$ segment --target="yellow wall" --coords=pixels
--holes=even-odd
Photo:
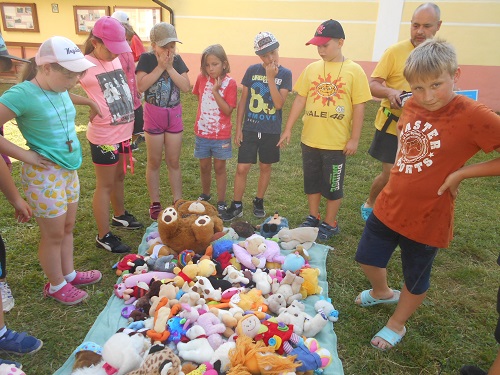
[[[174,23],[179,37],[184,43],[178,45],[178,50],[191,68],[190,76],[192,81],[198,71],[200,53],[210,44],[219,43],[224,46],[233,68],[233,75],[239,83],[244,71],[248,65],[259,61],[253,52],[253,38],[260,31],[271,31],[281,41],[280,54],[284,65],[291,66],[295,79],[305,65],[318,58],[315,46],[305,46],[305,42],[312,37],[317,26],[326,19],[333,18],[339,20],[345,29],[346,39],[343,50],[344,55],[360,63],[369,75],[376,62],[373,57],[379,7],[383,4],[402,4],[402,13],[390,15],[401,19],[396,41],[409,38],[410,22],[413,10],[424,1],[386,0],[321,0],[317,1],[277,0],[163,0],[175,13]],[[500,0],[435,0],[441,9],[442,26],[438,35],[454,44],[457,50],[460,65],[464,67],[467,74],[462,74],[463,89],[480,89],[480,99],[496,110],[500,110],[500,86],[497,79],[500,74],[500,49],[497,44],[500,33]],[[40,28],[40,33],[1,31],[8,46],[16,42],[39,43],[54,35],[65,35],[80,45],[87,37],[75,34],[73,5],[98,6],[108,5],[111,13],[115,5],[125,7],[143,6],[158,7],[153,1],[122,0],[118,1],[94,0],[43,0],[36,1]],[[52,13],[51,3],[59,3],[59,13]],[[169,12],[163,9],[162,19],[169,22]]]

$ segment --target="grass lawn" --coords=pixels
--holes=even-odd
[[[499,198],[500,181],[498,177],[469,180],[462,184],[457,202],[454,239],[449,249],[441,251],[435,261],[431,288],[424,304],[407,324],[408,334],[397,348],[386,353],[374,350],[368,341],[386,322],[394,307],[388,306],[361,308],[354,304],[355,295],[370,286],[353,258],[364,225],[358,208],[366,198],[373,178],[379,173],[380,165],[366,153],[373,135],[373,121],[378,104],[370,101],[366,108],[364,128],[358,153],[348,159],[344,199],[339,215],[340,234],[328,243],[335,248],[328,257],[329,296],[340,313],[340,320],[335,326],[339,344],[338,351],[346,374],[379,374],[383,375],[410,374],[457,374],[462,364],[478,364],[486,369],[493,361],[498,349],[493,334],[497,319],[495,310],[497,289],[499,284],[497,260],[500,241]],[[80,170],[81,196],[75,230],[75,262],[77,269],[100,269],[103,273],[103,281],[87,288],[91,298],[78,306],[68,307],[42,297],[42,287],[47,282],[37,259],[39,231],[34,220],[26,224],[18,224],[13,218],[13,208],[0,196],[0,232],[7,246],[8,280],[16,300],[15,308],[5,316],[10,328],[20,331],[27,330],[44,341],[44,347],[34,355],[20,358],[28,375],[45,375],[54,373],[82,340],[111,295],[117,277],[111,268],[121,257],[95,247],[96,228],[91,207],[95,178],[85,134],[88,109],[78,108],[77,125],[85,159]],[[275,166],[265,203],[269,215],[277,209],[281,215],[287,217],[292,227],[297,226],[307,214],[307,203],[302,187],[302,169],[299,142],[301,124],[296,124],[292,142],[282,153],[281,162]],[[185,130],[182,154],[183,190],[185,199],[195,199],[201,191],[197,161],[193,156],[194,143],[193,128],[197,105],[195,96],[188,94],[183,97]],[[126,180],[126,208],[147,226],[151,223],[148,214],[149,200],[145,183],[146,151],[144,142],[134,156],[138,159],[134,175],[128,174]],[[254,167],[249,176],[244,203],[244,219],[256,224],[262,223],[251,215],[252,200],[256,191],[257,171]],[[389,265],[389,282],[392,287],[399,288],[402,284],[401,266],[397,254]],[[117,233],[130,245],[137,249],[144,231],[125,232]],[[228,201],[231,200],[236,158],[235,153],[228,165]],[[162,203],[172,202],[165,168],[162,173]],[[5,127],[6,137],[19,144],[24,144],[15,126],[9,123]],[[20,163],[15,162],[13,175],[19,187]],[[474,162],[490,159],[492,155],[478,154]],[[287,116],[293,99],[291,94],[283,113]],[[0,353],[1,358],[19,360],[13,357]],[[9,87],[3,84],[0,92]]]

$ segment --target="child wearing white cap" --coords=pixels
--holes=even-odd
[[[253,210],[254,216],[261,218],[266,216],[264,205],[264,196],[270,182],[272,165],[280,161],[280,150],[277,146],[281,132],[282,120],[282,110],[288,94],[292,88],[292,74],[290,70],[282,66],[279,62],[279,42],[271,32],[259,32],[254,39],[254,52],[261,59],[261,63],[251,65],[247,70],[242,80],[242,94],[237,107],[236,131],[234,141],[238,149],[238,161],[234,184],[233,202],[221,216],[224,221],[230,221],[243,215],[243,205],[242,201],[246,185],[247,177],[252,165],[257,163],[257,154],[259,159],[259,175],[257,192],[253,201]]]
[[[1,137],[0,142],[0,151],[24,162],[21,174],[23,190],[30,207],[28,212],[33,214],[39,226],[41,238],[39,244],[38,255],[41,266],[49,281],[44,288],[44,294],[66,305],[75,305],[89,296],[86,291],[76,288],[98,282],[101,278],[101,273],[96,270],[83,272],[75,271],[73,261],[73,229],[75,222],[80,188],[77,171],[82,162],[82,152],[75,128],[76,111],[72,103],[88,105],[96,110],[95,104],[90,99],[67,93],[93,64],[85,59],[79,48],[67,38],[55,36],[42,43],[36,55],[22,73],[22,82],[7,90],[0,98],[0,122],[4,123],[15,117],[20,131],[27,143],[29,151],[23,150]],[[24,214],[24,219],[28,220],[31,215]]]

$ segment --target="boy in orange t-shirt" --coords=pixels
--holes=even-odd
[[[453,92],[454,85],[459,80],[460,73],[454,48],[444,41],[431,39],[416,47],[406,62],[404,73],[414,95],[406,102],[398,124],[399,142],[397,158],[388,183],[377,198],[373,213],[368,219],[357,249],[356,258],[373,289],[363,291],[356,299],[356,303],[364,307],[385,303],[397,303],[397,307],[385,326],[371,340],[372,346],[383,351],[397,345],[406,333],[405,324],[423,301],[430,284],[430,275],[433,261],[439,248],[446,248],[452,238],[454,205],[460,182],[467,178],[500,175],[500,158],[481,163],[464,166],[469,159],[481,150],[487,153],[495,150],[500,153],[500,117],[483,105]],[[398,245],[401,250],[402,267],[405,282],[401,292],[388,288],[386,265]]]

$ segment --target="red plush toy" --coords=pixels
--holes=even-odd
[[[138,254],[128,254],[120,260],[117,264],[116,273],[118,277],[125,273],[138,273],[147,272],[147,266],[143,256]]]

